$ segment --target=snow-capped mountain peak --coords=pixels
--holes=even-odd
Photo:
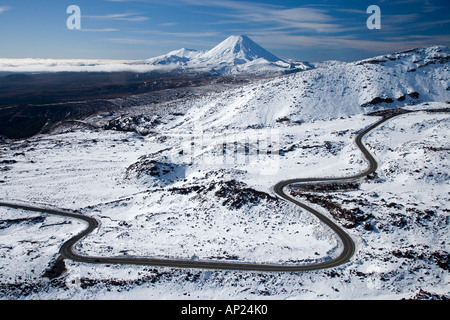
[[[240,35],[238,36],[231,36],[212,49],[206,52],[202,57],[202,59],[211,63],[227,63],[242,64],[257,60],[258,59],[263,59],[274,63],[282,60],[260,46],[248,37],[244,35]]]
[[[168,54],[153,58],[147,60],[147,63],[154,65],[165,65],[185,69],[195,69],[218,72],[222,74],[239,73],[264,74],[267,73],[277,73],[295,70],[300,70],[305,68],[296,68],[293,64],[281,59],[260,46],[248,37],[243,35],[229,37],[210,50],[205,52],[189,49],[182,49],[169,52]]]

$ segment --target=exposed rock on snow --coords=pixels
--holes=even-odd
[[[172,163],[167,159],[162,159],[158,160],[144,156],[139,159],[139,161],[129,166],[126,171],[126,178],[129,179],[135,178],[150,186],[164,186],[172,184],[177,181],[184,179],[186,176],[186,165],[182,164],[176,164]]]
[[[155,127],[160,124],[160,120],[155,116],[139,115],[141,116],[126,116],[117,118],[110,121],[104,126],[104,129],[109,130],[113,130],[131,132],[136,132],[144,136],[149,134],[155,131]]]

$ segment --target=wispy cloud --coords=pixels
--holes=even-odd
[[[144,16],[139,13],[123,13],[119,14],[110,14],[99,16],[91,16],[87,15],[83,17],[86,18],[100,20],[107,20],[126,21],[137,21],[135,22],[142,21],[146,21],[150,19],[149,17]]]
[[[175,22],[165,22],[167,23],[162,23],[157,26],[166,27],[170,27],[175,26],[179,23]]]
[[[11,9],[10,7],[4,6],[0,6],[0,14],[1,14]]]
[[[325,13],[324,10],[311,8],[297,8],[293,9],[275,10],[271,9],[260,11],[243,12],[229,15],[227,16],[235,19],[234,23],[241,23],[245,22],[270,24],[274,28],[282,30],[283,29],[287,30],[287,29],[299,31],[302,30],[320,32],[336,32],[342,29],[342,26],[334,22],[333,18]],[[233,21],[227,21],[228,24]]]
[[[424,22],[420,22],[416,24],[416,27],[426,29],[432,27],[441,26],[446,24],[450,24],[450,19],[445,19],[447,20],[437,20]]]
[[[120,29],[109,28],[95,29],[83,28],[79,30],[76,31],[89,32],[113,32],[120,31]]]
[[[108,41],[121,44],[140,45],[152,45],[156,44],[156,41],[142,39],[126,38],[109,38]]]
[[[157,49],[167,46],[172,47],[178,49],[182,47],[191,48],[195,49],[198,46],[213,48],[217,43],[213,41],[209,41],[197,40],[195,38],[179,37],[181,38],[175,37],[174,38],[158,39],[152,39],[130,38],[110,38],[106,41],[120,44],[133,45],[147,46],[151,46]],[[168,52],[165,49],[156,54],[164,54]]]
[[[213,37],[219,36],[222,34],[219,32],[214,31],[196,32],[169,32],[157,30],[137,30],[139,31],[135,31],[135,33],[142,34],[147,34],[158,35],[169,36],[187,38],[194,38]]]
[[[245,1],[225,0],[211,0],[207,1],[201,0],[175,0],[172,2],[177,2],[182,4],[186,4],[194,6],[214,7],[218,7],[244,11],[265,9],[270,8],[283,8],[283,5],[275,5],[263,3],[258,3]]]
[[[227,9],[227,11],[218,11],[214,13],[220,16],[224,16],[225,20],[215,22],[215,24],[239,24],[258,23],[271,24],[273,28],[282,29],[291,29],[312,31],[319,32],[336,32],[344,28],[337,23],[334,17],[328,14],[328,10],[321,8],[305,7],[289,8],[279,5],[264,4],[244,1],[216,0],[203,1],[197,0],[177,0],[180,2],[191,5],[207,7],[213,7]]]
[[[433,36],[413,35],[398,37],[387,37],[381,40],[371,39],[361,39],[354,35],[342,35],[336,36],[326,35],[320,37],[309,35],[289,35],[283,32],[268,32],[264,31],[260,33],[256,32],[250,35],[255,41],[261,44],[266,45],[268,49],[274,48],[281,49],[279,48],[292,49],[292,44],[301,44],[301,48],[318,49],[327,49],[331,48],[336,49],[354,49],[377,54],[381,54],[404,50],[413,48],[439,44],[450,45],[450,36]]]

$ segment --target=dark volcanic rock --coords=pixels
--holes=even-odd
[[[278,201],[278,199],[264,192],[258,191],[254,189],[248,187],[243,183],[239,182],[235,180],[224,182],[220,182],[218,185],[218,190],[214,193],[217,197],[225,199],[222,204],[229,207],[233,209],[238,209],[244,206],[258,205],[262,201]]]

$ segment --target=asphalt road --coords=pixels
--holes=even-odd
[[[355,244],[349,235],[340,227],[331,220],[316,210],[296,200],[285,193],[284,189],[292,184],[301,183],[341,183],[367,177],[370,174],[375,172],[377,168],[377,163],[375,159],[365,147],[362,142],[363,137],[383,123],[400,114],[408,113],[412,111],[408,111],[396,114],[385,115],[382,119],[360,132],[357,136],[355,142],[369,163],[369,167],[365,171],[353,176],[348,177],[328,178],[317,178],[295,179],[283,181],[274,186],[274,192],[280,197],[308,211],[316,216],[324,223],[332,229],[339,237],[343,244],[343,249],[341,254],[337,258],[323,262],[307,265],[292,265],[270,264],[246,263],[191,260],[175,259],[161,259],[141,257],[124,256],[114,257],[85,256],[76,252],[75,245],[99,226],[98,221],[94,218],[78,214],[72,211],[59,209],[51,209],[29,205],[4,202],[0,202],[1,206],[77,219],[86,222],[88,226],[86,229],[63,244],[59,252],[63,258],[85,263],[104,264],[147,265],[180,268],[219,269],[265,271],[287,272],[300,271],[307,271],[335,267],[343,264],[349,262],[355,251]]]

